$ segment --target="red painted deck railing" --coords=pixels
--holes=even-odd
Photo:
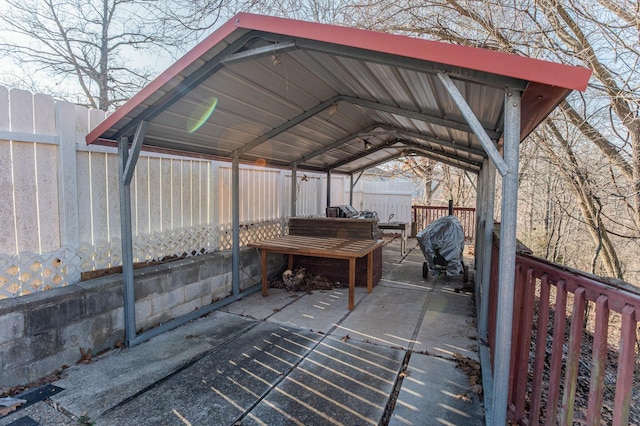
[[[432,206],[414,205],[412,206],[413,222],[417,222],[417,230],[420,231],[436,219],[448,215],[448,206]],[[476,223],[476,215],[475,208],[469,207],[454,207],[453,210],[454,216],[456,216],[460,221],[464,231],[466,241],[475,241]]]
[[[533,425],[611,424],[620,426],[629,424],[634,380],[636,375],[637,332],[640,315],[640,295],[626,289],[608,284],[592,276],[519,252],[516,257],[516,272],[510,378],[508,401],[508,418],[518,424]],[[492,266],[488,331],[490,349],[494,349],[496,322],[498,247],[494,244]],[[637,406],[631,414],[632,420],[637,421]]]

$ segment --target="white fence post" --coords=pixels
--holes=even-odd
[[[58,183],[60,222],[60,235],[61,245],[75,248],[79,247],[78,216],[78,198],[77,175],[75,121],[76,114],[74,105],[67,102],[57,102],[55,110],[57,135],[58,141]]]
[[[17,253],[17,239],[15,232],[13,197],[13,184],[11,176],[11,144],[7,141],[0,141],[0,247],[2,247],[2,253],[13,255]],[[10,132],[9,95],[8,90],[4,87],[0,86],[0,131]]]

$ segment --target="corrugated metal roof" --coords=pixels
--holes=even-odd
[[[486,154],[438,77],[438,73],[445,72],[451,77],[493,142],[497,145],[502,135],[505,88],[517,88],[523,91],[521,137],[529,134],[571,90],[584,90],[590,75],[589,70],[484,50],[362,30],[249,14],[238,14],[177,62],[108,118],[87,136],[87,143],[108,143],[133,134],[141,120],[149,123],[144,140],[144,148],[189,152],[219,158],[239,157],[241,161],[280,167],[296,165],[298,169],[352,173],[403,155],[424,155],[475,173]]]

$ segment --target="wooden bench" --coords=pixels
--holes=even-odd
[[[307,236],[330,238],[341,238],[365,240],[377,240],[381,238],[381,232],[378,227],[378,219],[352,218],[299,217],[291,217],[288,221],[288,235]],[[307,256],[295,256],[295,267],[304,266],[308,274],[317,274],[337,282],[348,283],[348,269],[344,267],[344,260]],[[373,286],[377,284],[382,277],[382,248],[378,247],[373,253]],[[356,286],[367,286],[366,276],[368,268],[366,258],[357,258],[356,263]]]
[[[288,254],[288,267],[293,270],[293,259],[294,255],[348,260],[348,282],[349,286],[348,297],[348,309],[352,310],[354,306],[354,295],[356,279],[356,259],[367,256],[367,292],[371,292],[373,288],[373,252],[384,244],[381,240],[359,239],[333,238],[288,235],[267,240],[251,243],[247,246],[257,248],[261,251],[262,269],[262,297],[268,296],[267,261],[268,253]]]

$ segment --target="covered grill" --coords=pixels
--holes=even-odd
[[[464,238],[464,231],[458,219],[454,216],[445,216],[435,220],[415,236],[427,261],[423,265],[423,277],[428,278],[429,269],[438,275],[444,270],[447,276],[451,276],[463,274],[463,281],[467,283],[468,277],[468,269],[463,262]]]

